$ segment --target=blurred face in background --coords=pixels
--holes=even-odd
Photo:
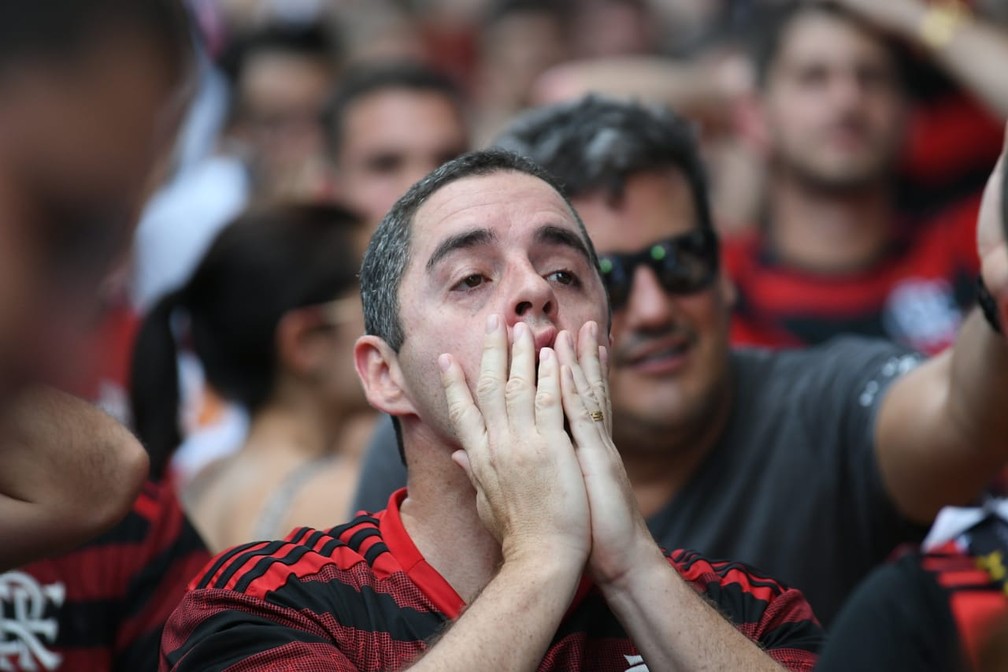
[[[880,36],[850,21],[820,12],[812,12],[796,17],[783,34],[776,58],[769,67],[763,93],[763,112],[770,143],[770,154],[777,167],[802,181],[827,189],[856,189],[885,179],[893,168],[901,147],[905,122],[905,103],[896,63],[890,50]]]
[[[124,33],[97,39],[70,63],[38,61],[8,72],[0,81],[0,398],[32,379],[62,383],[82,361],[83,335],[95,322],[100,304],[100,285],[114,263],[124,255],[155,164],[167,154],[187,100],[174,84],[162,58],[141,37]]]
[[[304,195],[316,195],[323,188],[320,170],[324,143],[321,112],[334,78],[334,68],[324,59],[279,51],[265,51],[252,56],[244,68],[238,86],[239,110],[235,134],[246,146],[265,191],[286,193],[311,192]],[[314,170],[314,175],[306,174]]]
[[[347,108],[339,132],[339,150],[333,160],[336,171],[336,192],[341,201],[362,214],[373,230],[395,202],[416,182],[442,164],[466,151],[468,147],[468,136],[462,115],[455,101],[439,92],[401,88],[388,88],[369,93],[353,101]]]

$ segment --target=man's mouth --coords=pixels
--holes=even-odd
[[[684,336],[665,339],[622,353],[617,362],[626,367],[634,368],[646,373],[671,373],[681,368],[684,364],[695,343],[694,339]]]

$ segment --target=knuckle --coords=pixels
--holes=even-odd
[[[484,398],[493,394],[499,389],[500,383],[496,378],[487,375],[483,375],[478,380],[476,388],[476,392],[479,397]]]
[[[512,377],[505,383],[505,395],[507,399],[514,399],[527,392],[529,387],[525,380],[519,377]]]
[[[536,396],[535,402],[537,409],[550,409],[555,408],[559,400],[553,393],[543,391],[539,391]]]

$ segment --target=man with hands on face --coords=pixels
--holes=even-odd
[[[713,563],[689,551],[662,552],[649,535],[610,434],[607,376],[608,311],[597,258],[579,219],[550,177],[525,160],[503,151],[477,152],[448,163],[414,186],[393,208],[370,243],[361,276],[367,331],[355,348],[357,369],[370,403],[396,418],[409,470],[408,487],[395,493],[384,511],[326,531],[297,529],[283,542],[259,542],[227,551],[212,562],[173,615],[162,643],[162,669],[420,669],[569,670],[812,669],[822,633],[802,595],[735,563]]]

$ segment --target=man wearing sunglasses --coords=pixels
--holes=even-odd
[[[700,161],[689,125],[665,110],[589,97],[578,102],[540,109],[516,120],[497,143],[534,159],[561,179],[597,248],[613,311],[610,380],[614,417],[613,431],[641,509],[659,543],[747,561],[803,590],[821,620],[828,623],[851,588],[899,542],[919,538],[941,505],[969,500],[1005,459],[1005,419],[995,414],[1007,401],[1004,345],[979,315],[968,320],[955,351],[920,366],[920,357],[885,342],[845,338],[809,351],[773,353],[730,349],[728,334],[732,296],[731,284],[721,272]],[[379,436],[364,470],[358,502],[367,509],[380,489],[387,493],[395,449]]]

